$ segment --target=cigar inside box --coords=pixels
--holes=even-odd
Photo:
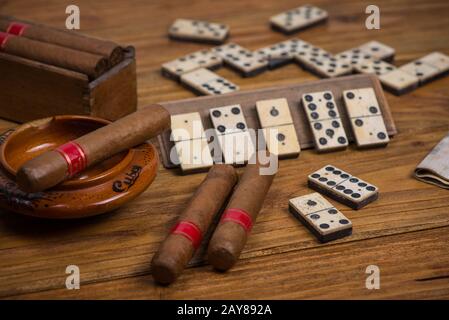
[[[68,31],[55,29],[20,21],[10,29],[11,21],[16,22],[15,18],[0,16],[0,35],[7,38],[0,50],[0,85],[2,89],[0,93],[0,117],[18,122],[25,122],[45,117],[66,114],[95,116],[111,120],[116,120],[136,110],[137,102],[135,51],[133,47],[123,47],[109,41],[92,38]],[[21,29],[25,25],[24,31],[20,34],[16,31]],[[71,41],[72,37],[78,41]]]

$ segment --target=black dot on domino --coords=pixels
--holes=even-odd
[[[278,134],[277,135],[277,140],[281,142],[285,140],[285,138],[286,138],[284,134],[280,133]]]
[[[378,111],[379,110],[375,107],[373,106],[372,105],[369,109],[370,112],[374,114],[376,114]]]
[[[350,92],[349,91],[346,95],[347,98],[349,99],[353,99],[355,97],[354,93]]]
[[[360,127],[363,125],[363,121],[361,119],[357,119],[354,121],[355,125],[356,125]]]
[[[339,122],[334,120],[335,121],[332,121],[331,125],[333,126],[331,127],[338,128],[340,127],[340,123]]]
[[[244,130],[245,128],[246,127],[244,123],[240,122],[236,124],[236,127],[239,129]]]
[[[317,104],[312,103],[308,104],[308,108],[312,111],[316,110],[317,106],[315,105]]]
[[[346,139],[345,137],[340,137],[337,139],[340,144],[345,144],[347,140]]]
[[[275,117],[279,115],[279,111],[276,109],[277,108],[273,106],[271,110],[270,109],[270,114]]]
[[[214,110],[212,113],[213,116],[217,118],[221,116],[221,111],[218,110]]]
[[[226,127],[222,125],[221,125],[220,124],[217,128],[218,131],[223,133],[224,131],[225,133]]]

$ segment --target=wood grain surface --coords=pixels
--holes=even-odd
[[[412,176],[413,169],[449,130],[449,78],[442,78],[401,97],[386,94],[398,132],[386,148],[360,151],[351,146],[347,151],[318,155],[312,150],[304,150],[298,159],[283,160],[242,256],[236,267],[226,274],[214,272],[200,253],[177,282],[167,288],[156,285],[151,278],[150,261],[159,244],[206,174],[182,176],[161,166],[156,180],[144,194],[117,211],[97,217],[74,221],[44,221],[5,212],[0,212],[0,298],[134,298],[143,299],[196,298],[421,298],[449,298],[449,191],[415,180]],[[299,5],[297,1],[145,1],[79,1],[82,32],[135,46],[137,51],[138,95],[140,107],[155,102],[188,98],[195,96],[175,82],[162,77],[159,70],[162,63],[193,51],[210,46],[169,40],[166,29],[174,19],[182,17],[214,20],[231,26],[231,40],[253,50],[288,38],[268,28],[268,17]],[[395,65],[400,65],[436,50],[449,54],[449,2],[412,0],[376,1],[381,10],[381,30],[366,30],[364,24],[367,1],[324,1],[309,1],[329,11],[329,22],[296,34],[300,38],[333,52],[339,52],[371,40],[380,40],[397,49]],[[352,236],[322,245],[296,220],[288,213],[288,199],[309,193],[306,176],[329,162],[379,187],[380,199],[357,212],[332,201],[353,223],[354,231]],[[48,0],[0,0],[0,12],[59,27],[64,27],[66,1]],[[306,82],[317,78],[293,64],[246,80],[229,69],[219,69],[218,73],[239,85],[243,90]],[[65,290],[66,266],[76,264],[81,270],[81,290]],[[367,291],[365,268],[372,263],[380,267],[381,289]],[[0,129],[10,128],[16,124],[0,120]]]

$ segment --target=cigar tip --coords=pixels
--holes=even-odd
[[[168,285],[172,283],[176,280],[177,275],[172,268],[168,265],[158,261],[153,260],[152,263],[151,268],[151,272],[154,279],[154,280],[160,284],[164,285]]]
[[[210,249],[208,253],[208,260],[211,265],[217,270],[220,271],[226,271],[230,269],[235,263],[237,259],[236,258],[232,253],[231,251],[222,246],[218,246],[220,247],[210,248]]]
[[[21,166],[23,167],[20,167],[16,175],[16,181],[20,189],[25,192],[29,193],[41,191],[37,180],[34,176],[33,174],[33,170],[29,168],[25,165]]]

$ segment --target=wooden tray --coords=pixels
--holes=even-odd
[[[240,103],[249,128],[257,129],[261,128],[258,119],[255,103],[259,100],[281,98],[287,98],[301,148],[302,149],[313,148],[314,144],[312,134],[305,114],[301,105],[301,98],[304,93],[329,90],[334,95],[349,141],[354,141],[346,111],[343,102],[342,94],[344,90],[370,87],[374,89],[381,109],[389,136],[394,136],[397,132],[389,106],[380,83],[376,76],[363,74],[298,84],[274,87],[249,91],[243,91],[217,96],[208,96],[161,103],[172,115],[193,112],[199,112],[205,129],[213,128],[208,112],[210,108],[236,104]],[[174,144],[170,139],[170,130],[158,136],[162,161],[166,168],[179,167],[170,161],[170,151]]]

